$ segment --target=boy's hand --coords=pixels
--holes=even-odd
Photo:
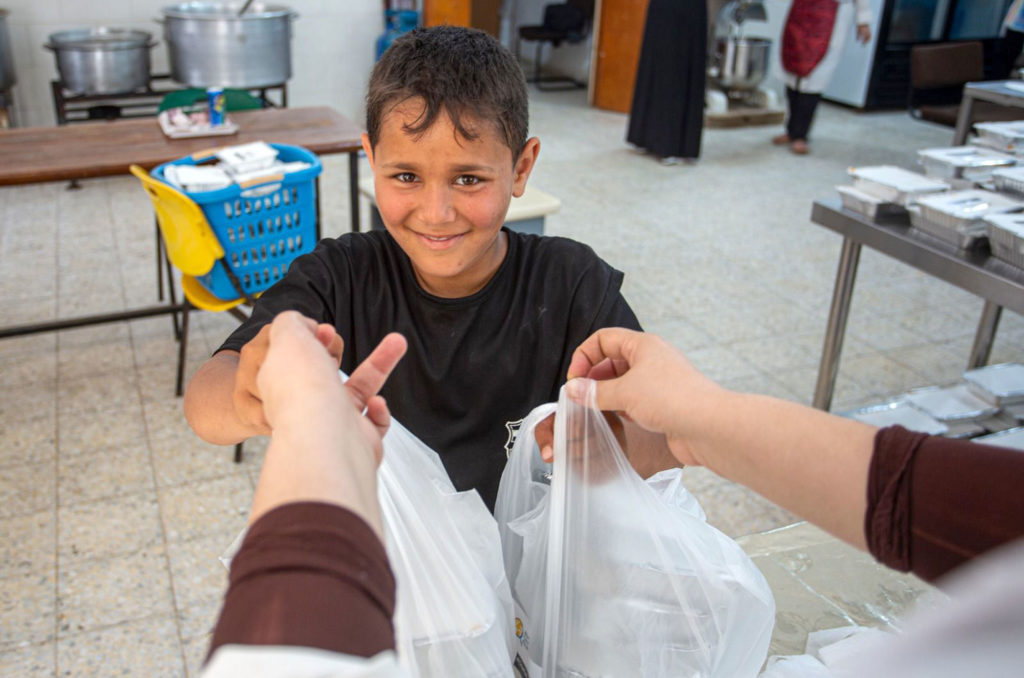
[[[546,463],[551,463],[553,459],[553,446],[555,415],[553,414],[539,423],[534,431],[536,440],[541,453],[542,460]],[[613,434],[621,447],[626,450],[627,444],[622,420],[615,412],[602,412]]]
[[[265,414],[257,377],[267,355],[272,324],[267,324],[240,350],[232,398],[236,414],[241,421],[252,430],[252,435],[270,435],[270,427]],[[328,354],[334,362],[335,369],[339,368],[343,351],[343,341],[330,324],[318,324],[313,333],[318,341],[326,348]],[[315,322],[307,318],[309,323]]]
[[[267,328],[264,361],[257,374],[257,384],[263,397],[261,410],[274,434],[283,429],[304,430],[323,428],[326,421],[339,420],[359,429],[361,437],[370,443],[379,462],[381,440],[390,422],[390,415],[383,397],[376,395],[407,348],[404,338],[396,332],[386,336],[365,361],[358,366],[343,387],[337,371],[339,365],[324,325],[320,325],[294,311],[287,311],[278,315]],[[329,439],[336,433],[325,428]],[[366,409],[366,417],[359,416]]]

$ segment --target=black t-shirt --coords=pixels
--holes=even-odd
[[[417,283],[408,257],[387,232],[355,233],[321,241],[312,253],[296,258],[285,277],[261,296],[252,315],[220,348],[238,350],[280,311],[293,309],[321,322],[333,324],[345,342],[342,370],[350,374],[389,331],[405,335],[410,348],[381,391],[394,417],[438,453],[457,490],[476,488],[492,511],[500,477],[520,421],[536,406],[556,400],[574,349],[597,328],[617,326],[640,330],[638,320],[619,292],[623,275],[600,259],[590,247],[568,239],[520,234],[506,229],[509,250],[496,275],[478,292],[466,298],[448,299],[430,295]]]

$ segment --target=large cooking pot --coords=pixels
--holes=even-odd
[[[715,50],[709,74],[714,84],[724,90],[740,92],[754,90],[761,84],[768,72],[771,46],[771,41],[763,38],[729,36],[718,38],[715,43]]]
[[[163,33],[168,50],[172,78],[178,82],[193,87],[228,87],[246,89],[282,84],[291,78],[291,21],[298,15],[285,6],[253,3],[243,15],[238,14],[241,5],[230,3],[190,2],[164,7],[162,13]]]
[[[116,28],[101,27],[97,28],[63,31],[51,34],[45,48],[54,51],[58,70],[64,87],[73,93],[86,95],[127,93],[147,87],[150,79],[150,49],[157,44],[149,32]]]
[[[10,90],[16,82],[10,37],[8,32],[6,19],[8,14],[6,10],[0,9],[0,93]]]

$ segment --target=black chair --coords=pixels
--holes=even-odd
[[[541,76],[543,45],[550,42],[553,48],[558,48],[563,42],[571,44],[582,42],[587,36],[594,9],[594,0],[568,0],[563,3],[545,5],[543,23],[539,25],[519,26],[516,44],[516,56],[519,57],[519,44],[520,40],[537,42],[534,75],[529,81],[536,84],[538,88],[546,90],[579,88],[585,85],[571,78],[562,76]],[[544,84],[558,84],[558,87],[545,87]]]
[[[952,127],[956,125],[964,84],[985,80],[983,46],[980,41],[961,42],[915,45],[910,50],[910,86],[908,92],[908,110],[912,117]],[[985,101],[975,101],[972,111],[972,122],[1006,121],[1020,119],[1020,110]]]

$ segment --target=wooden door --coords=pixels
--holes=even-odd
[[[648,0],[600,0],[595,49],[592,103],[599,108],[626,113],[630,111],[644,28]]]
[[[500,19],[499,0],[424,0],[424,26],[433,26],[445,24],[477,28],[497,37],[500,29]]]

